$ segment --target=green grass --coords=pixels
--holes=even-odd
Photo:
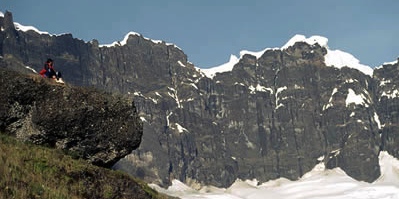
[[[18,141],[14,138],[0,133],[0,198],[10,198],[23,199],[32,198],[55,199],[94,198],[167,198],[166,196],[159,194],[150,188],[144,183],[125,174],[120,172],[94,166],[83,160],[77,160],[65,154],[60,150],[52,149]]]

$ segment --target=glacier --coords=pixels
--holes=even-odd
[[[177,180],[173,180],[172,185],[165,189],[151,183],[150,186],[160,192],[183,199],[262,199],[266,198],[281,199],[319,199],[317,198],[329,199],[399,199],[399,160],[384,151],[379,154],[379,162],[381,166],[381,176],[375,182],[371,183],[357,181],[349,177],[341,168],[336,168],[331,170],[325,169],[323,163],[316,165],[313,170],[305,174],[302,178],[297,181],[293,181],[283,178],[278,179],[259,184],[256,179],[243,181],[239,179],[231,186],[225,189],[210,186],[204,187],[200,190],[196,190],[188,186]]]

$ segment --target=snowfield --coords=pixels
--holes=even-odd
[[[158,191],[166,194],[184,199],[263,199],[267,198],[280,199],[375,199],[399,199],[399,160],[393,157],[386,152],[381,152],[379,156],[382,176],[373,183],[369,183],[357,181],[347,176],[345,172],[338,168],[331,170],[326,170],[323,164],[316,165],[314,169],[306,174],[297,181],[292,181],[282,178],[264,183],[259,185],[256,180],[248,181],[237,180],[231,187],[224,189],[209,186],[205,187],[200,190],[196,190],[191,188],[177,180],[173,180],[173,185],[166,189],[161,188],[151,183],[150,186]]]

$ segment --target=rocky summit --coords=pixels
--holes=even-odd
[[[337,67],[326,65],[327,48],[320,43],[298,42],[280,49],[265,50],[261,56],[243,54],[231,70],[208,77],[199,69],[189,62],[183,51],[174,45],[163,42],[153,41],[138,34],[128,34],[124,41],[103,47],[95,40],[88,42],[73,38],[71,34],[54,36],[33,31],[23,31],[14,26],[11,13],[7,12],[0,21],[0,62],[4,67],[28,73],[27,67],[38,71],[48,57],[55,60],[56,68],[64,73],[64,80],[74,85],[95,87],[110,92],[120,93],[133,100],[143,125],[143,137],[139,148],[115,164],[114,168],[123,170],[150,183],[169,185],[172,179],[177,179],[194,187],[205,185],[228,187],[237,179],[256,179],[261,182],[283,177],[293,180],[298,179],[321,161],[329,168],[341,167],[349,176],[361,181],[372,182],[380,176],[379,154],[383,149],[399,159],[398,98],[398,61],[376,68],[371,76],[351,67]],[[76,125],[76,130],[90,128],[85,125]],[[37,113],[25,111],[32,119]],[[113,147],[119,146],[119,139]],[[75,114],[68,119],[74,120]],[[109,128],[108,124],[100,127]],[[10,100],[16,104],[18,100]],[[69,142],[60,142],[64,145]]]

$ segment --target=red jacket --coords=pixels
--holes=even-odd
[[[46,63],[45,62],[43,69],[38,73],[42,76],[45,77],[47,72],[51,73],[49,72],[54,71],[54,68],[52,64]]]

